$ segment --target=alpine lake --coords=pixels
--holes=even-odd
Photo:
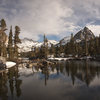
[[[0,76],[0,100],[100,100],[100,62],[92,61],[58,61],[57,63],[52,66],[37,67],[27,68],[25,63],[13,67],[8,70],[8,73],[7,73],[2,76]]]

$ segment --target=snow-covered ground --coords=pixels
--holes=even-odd
[[[65,61],[70,59],[72,58],[54,58],[50,57],[52,58],[48,58],[48,60],[54,60],[59,61],[64,60]]]
[[[90,56],[85,56],[80,58],[81,60],[84,59],[82,60],[87,59],[92,59],[92,57]]]
[[[57,58],[53,57],[49,57],[51,58],[48,58],[48,60],[52,60],[59,61],[63,61],[75,59],[74,57],[60,58],[62,57]],[[79,58],[81,60],[92,59],[93,57],[89,56],[86,56]],[[94,59],[95,59],[96,58],[94,58]]]

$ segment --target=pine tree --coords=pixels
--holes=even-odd
[[[40,49],[39,57],[42,58],[46,57],[45,56],[45,53],[44,46],[41,46]]]
[[[45,35],[44,36],[44,58],[47,59],[48,53],[48,41]]]
[[[55,56],[58,57],[59,55],[59,47],[57,45],[55,48]]]
[[[61,40],[60,43],[59,54],[63,53],[63,48]]]
[[[0,22],[1,22],[0,25],[0,56],[2,56],[6,57],[7,55],[6,48],[6,44],[5,43],[7,39],[7,36],[5,32],[7,30],[6,27],[6,23],[4,19],[3,18]]]
[[[55,48],[53,44],[51,44],[50,53],[53,55],[55,55]]]
[[[17,58],[18,58],[18,48],[17,44],[21,42],[20,37],[19,39],[20,30],[19,26],[15,26],[15,30],[14,43],[14,57]]]
[[[87,34],[85,32],[85,53],[86,57],[88,54],[88,50],[87,39]]]
[[[7,56],[7,49],[5,43],[3,43],[2,48],[2,56],[6,58]]]
[[[13,38],[12,40],[13,35],[12,30],[12,26],[11,26],[9,34],[9,35],[8,48],[9,59],[12,60],[13,58]]]
[[[4,19],[1,19],[0,23],[1,22],[0,28],[1,27],[2,30],[6,30],[6,23]]]
[[[37,58],[40,56],[39,53],[39,49],[40,48],[36,47],[34,49],[34,57]]]
[[[49,51],[48,48],[49,50],[48,45],[48,39],[46,37],[46,41],[45,52],[45,57],[47,60],[47,56],[49,55]]]
[[[95,53],[95,43],[94,39],[91,39],[89,42],[89,51],[88,49],[89,54],[93,56]]]
[[[78,56],[81,56],[83,52],[82,51],[82,47],[80,43],[78,43]]]
[[[69,43],[70,47],[70,53],[73,55],[75,55],[75,46],[73,34],[71,34],[70,45]]]
[[[75,45],[75,49],[74,52],[75,50],[75,55],[78,55],[78,44],[77,43],[73,44]]]
[[[64,51],[67,56],[68,54],[68,43],[66,43]]]
[[[99,54],[99,40],[97,36],[95,39],[95,53],[96,55]]]
[[[19,26],[15,26],[15,35],[14,40],[14,44],[17,44],[21,42],[20,37],[19,39],[20,30]]]
[[[46,38],[44,33],[44,48],[45,46],[46,42]]]
[[[99,40],[98,38],[99,46],[99,51],[98,49],[99,52],[99,56],[100,54],[100,34],[99,36]]]

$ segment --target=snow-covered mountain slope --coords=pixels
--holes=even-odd
[[[34,40],[31,39],[26,38],[22,39],[20,44],[18,44],[19,50],[19,52],[28,52],[32,50],[32,48],[37,47],[41,47],[43,44],[43,42],[32,41]],[[47,44],[49,45],[47,46],[51,47],[52,43],[54,45],[56,45],[58,42],[54,40],[48,40]]]
[[[64,45],[68,43],[69,41],[70,43],[70,36],[66,36],[68,37],[65,37],[61,40],[60,41],[62,45]]]
[[[31,51],[32,47],[36,46],[38,43],[38,42],[32,40],[32,39],[31,39],[26,38],[22,39],[20,44],[18,44],[19,50],[19,52],[27,52]]]
[[[66,36],[68,37],[64,37],[64,38],[60,40],[58,44],[56,44],[56,46],[60,46],[60,42],[62,46],[63,45],[64,45],[68,43],[69,41],[70,43],[70,36]]]
[[[59,43],[60,42],[58,42],[54,40],[48,40],[48,42],[47,42],[49,47],[51,47],[52,44],[55,45]]]

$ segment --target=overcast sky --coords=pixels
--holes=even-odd
[[[10,25],[13,25],[13,28],[16,24],[17,25],[21,27],[21,32],[20,37],[22,38],[27,37],[36,40],[42,40],[42,35],[45,34],[47,35],[49,39],[53,39],[58,40],[66,36],[68,36],[72,33],[76,34],[75,33],[86,26],[92,30],[96,36],[100,34],[99,29],[100,31],[100,0],[0,0],[0,19],[4,18],[6,21],[8,29],[9,29]]]

